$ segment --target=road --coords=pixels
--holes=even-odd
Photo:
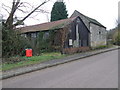
[[[113,50],[115,51],[112,51],[100,54],[82,59],[64,64],[41,70],[14,77],[7,79],[3,80],[3,88],[117,88],[118,86],[118,50]]]

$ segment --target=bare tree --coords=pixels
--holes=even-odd
[[[41,3],[41,4],[36,7],[35,6],[31,12],[30,12],[24,17],[20,20],[19,20],[15,23],[13,25],[13,19],[15,15],[15,12],[18,10],[23,11],[21,12],[25,13],[25,11],[19,8],[22,6],[26,7],[24,4],[24,2],[22,2],[19,0],[13,0],[12,7],[10,12],[7,11],[7,9],[3,8],[9,13],[9,15],[4,25],[5,25],[6,28],[12,29],[16,26],[21,25],[19,24],[23,23],[23,21],[27,19],[29,17],[31,17],[29,16],[35,12],[40,12],[40,11],[44,13],[48,13],[44,11],[45,10],[40,9],[38,9],[46,3],[50,1],[51,0],[46,0]],[[4,4],[4,6],[5,6],[5,5]]]

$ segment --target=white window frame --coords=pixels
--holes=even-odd
[[[69,39],[69,43],[70,47],[72,44],[73,46],[72,39]]]

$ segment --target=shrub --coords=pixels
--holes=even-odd
[[[23,50],[27,47],[27,44],[25,40],[22,36],[18,35],[16,31],[12,30],[5,29],[3,26],[2,33],[2,57],[10,57],[18,55],[23,55],[24,54]]]
[[[120,31],[118,32],[116,32],[113,38],[113,42],[115,45],[119,45],[120,47]]]
[[[5,63],[8,64],[17,63],[18,62],[28,60],[25,58],[21,58],[18,56],[14,57],[4,58],[2,63],[5,64]]]
[[[106,45],[100,45],[102,46],[98,46],[93,49],[101,49],[109,47]]]

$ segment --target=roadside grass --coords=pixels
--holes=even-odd
[[[114,45],[113,44],[109,44],[107,45],[102,45],[92,48],[93,51],[96,50],[104,49],[114,47]]]
[[[66,54],[62,55],[61,53],[57,52],[53,52],[51,53],[43,53],[39,56],[25,57],[27,56],[19,57],[18,58],[22,61],[19,61],[11,63],[3,63],[0,67],[0,72],[1,70],[6,71],[12,69],[13,69],[17,68],[31,65],[40,63],[46,61],[56,59],[63,58],[70,55]],[[104,45],[102,46],[100,46],[90,50],[89,52],[90,52],[102,49],[114,47],[114,45],[107,45],[109,46]],[[17,57],[13,57],[12,57],[13,59]]]
[[[21,57],[20,58],[24,60],[19,62],[13,63],[3,63],[2,66],[2,70],[4,71],[12,69],[21,67],[31,65],[40,63],[46,61],[56,59],[62,58],[68,55],[60,55],[62,54],[57,52],[53,52],[51,53],[44,53],[39,56],[25,57],[27,56]]]

